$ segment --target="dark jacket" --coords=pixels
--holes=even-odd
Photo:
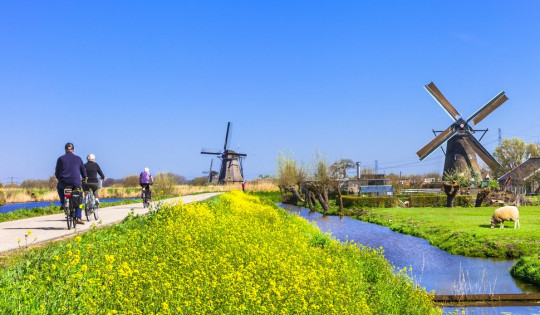
[[[87,177],[87,173],[82,160],[79,156],[75,155],[71,152],[67,152],[66,154],[58,158],[56,166],[55,175],[58,181],[65,186],[72,186],[81,188],[81,177]]]
[[[88,182],[91,183],[99,183],[98,178],[97,176],[99,172],[99,174],[101,179],[104,179],[105,177],[98,164],[92,161],[89,161],[85,164],[84,164],[88,177]]]

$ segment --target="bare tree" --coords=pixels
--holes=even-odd
[[[122,179],[122,186],[125,187],[138,187],[139,185],[139,176],[137,175],[128,175]]]
[[[333,188],[337,194],[337,199],[339,207],[339,211],[342,212],[343,210],[343,203],[341,191],[341,184],[347,177],[347,170],[355,167],[355,163],[349,159],[342,159],[331,164],[329,169],[330,177],[330,182]]]
[[[279,187],[281,195],[285,192],[289,192],[293,193],[300,202],[304,202],[304,199],[301,197],[299,192],[304,182],[306,177],[306,173],[302,166],[299,166],[294,158],[291,153],[279,152],[277,159],[277,174],[275,180],[276,185]]]
[[[330,211],[330,205],[328,199],[328,191],[332,181],[330,177],[329,168],[327,160],[322,154],[316,152],[315,158],[312,164],[311,172],[311,176],[312,180],[307,183],[306,186],[308,192],[312,193],[319,202],[324,212]]]
[[[443,180],[443,187],[445,192],[447,196],[447,207],[454,207],[454,199],[461,187],[466,187],[470,186],[472,175],[475,172],[471,169],[453,169],[444,173]]]
[[[58,181],[57,180],[55,176],[56,175],[51,175],[48,180],[48,187],[51,191],[52,190],[56,189]]]

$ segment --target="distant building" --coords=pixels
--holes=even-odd
[[[392,196],[394,195],[394,191],[393,186],[389,185],[373,185],[369,186],[360,186],[359,196]]]
[[[519,194],[537,194],[540,186],[540,158],[531,158],[516,167],[499,178],[499,187],[504,190]]]
[[[383,196],[393,196],[394,191],[393,187],[389,185],[390,181],[386,179],[384,174],[364,174],[358,179],[350,179],[342,186],[342,190],[346,190],[347,194],[362,196],[372,195]]]

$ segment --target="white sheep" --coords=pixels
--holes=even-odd
[[[491,218],[491,228],[493,228],[496,224],[500,223],[500,228],[504,228],[504,221],[514,221],[514,230],[517,224],[518,229],[520,227],[519,218],[519,212],[517,206],[505,206],[499,208],[495,210]]]

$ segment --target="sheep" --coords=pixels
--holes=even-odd
[[[494,228],[495,224],[500,223],[500,228],[504,228],[504,221],[514,221],[514,230],[517,224],[518,229],[520,227],[519,218],[519,212],[517,206],[505,206],[499,208],[495,210],[491,218],[491,228]]]

